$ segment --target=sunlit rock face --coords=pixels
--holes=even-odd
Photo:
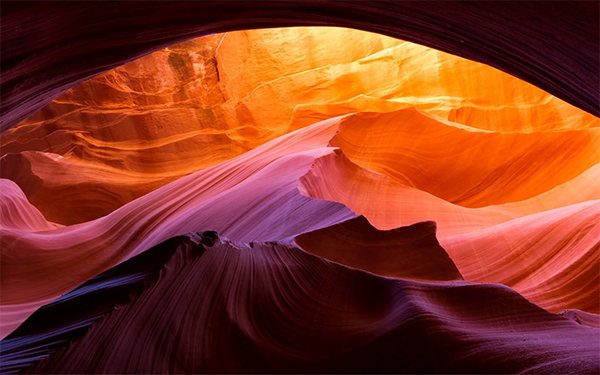
[[[320,27],[237,31],[188,41],[143,57],[71,88],[29,119],[1,135],[0,228],[2,263],[0,302],[3,370],[39,373],[214,373],[317,372],[596,373],[600,371],[600,268],[600,120],[527,83],[485,65],[400,40],[356,30]]]
[[[72,88],[29,119],[1,136],[2,154],[20,154],[2,162],[15,166],[2,168],[2,177],[16,181],[33,204],[52,222],[73,224],[101,217],[128,202],[182,176],[229,159],[277,137],[327,118],[358,112],[389,112],[407,108],[414,108],[469,127],[501,133],[522,133],[577,130],[598,126],[597,118],[573,107],[533,86],[492,68],[428,48],[372,33],[336,28],[292,28],[272,30],[253,30],[214,35],[173,46],[130,63]],[[442,198],[480,206],[489,202],[470,195],[472,186],[457,184],[453,193]],[[473,147],[491,153],[486,140],[494,135],[471,139],[468,135],[451,152],[460,152],[459,147]],[[439,141],[453,137],[451,125],[419,131],[420,121],[414,119],[411,123],[420,134],[440,132]],[[573,178],[594,160],[583,160],[580,165],[548,165]],[[470,185],[484,177],[472,170],[457,170],[449,179],[463,179],[469,173]],[[436,166],[429,173],[436,175],[455,159],[450,155],[442,162],[419,151]],[[441,180],[436,188],[429,180],[417,186],[426,191],[444,189],[453,181]],[[520,136],[496,136],[497,151],[513,145],[510,141]],[[579,135],[587,152],[596,133]],[[535,136],[525,137],[530,140],[519,145],[525,149],[536,142]],[[567,140],[562,153],[580,145]],[[504,185],[504,195],[518,195]],[[545,188],[525,188],[532,195]],[[470,160],[475,165],[482,156],[481,152]],[[533,170],[536,166],[528,160],[522,160]],[[533,154],[543,159],[544,153],[533,150]],[[546,154],[553,151],[541,142]],[[31,151],[40,151],[57,155],[44,155]],[[491,162],[501,162],[493,154]],[[431,139],[433,149],[439,146]],[[383,154],[392,156],[390,149]]]

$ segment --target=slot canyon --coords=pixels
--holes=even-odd
[[[600,7],[598,2],[318,1],[252,2],[1,2],[0,262],[0,370],[2,374],[395,373],[468,374],[600,374]]]

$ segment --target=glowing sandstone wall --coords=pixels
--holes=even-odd
[[[2,334],[4,369],[28,368],[34,372],[131,372],[344,372],[359,369],[363,372],[534,372],[595,373],[598,369],[600,222],[600,120],[528,84],[484,65],[387,37],[346,29],[296,28],[246,31],[213,35],[167,48],[75,86],[32,117],[2,135],[0,218],[2,264],[0,305]]]
[[[533,86],[492,68],[428,48],[375,34],[346,29],[326,28],[291,28],[272,30],[253,30],[214,35],[183,43],[152,54],[85,82],[69,90],[32,117],[0,136],[4,163],[20,167],[2,167],[2,177],[16,181],[32,203],[52,222],[73,224],[101,217],[128,202],[182,176],[229,159],[279,136],[327,118],[358,112],[388,112],[406,108],[414,108],[469,127],[501,133],[522,133],[577,130],[599,126],[597,118],[573,107]],[[486,205],[470,192],[475,180],[484,179],[463,160],[449,179],[468,174],[471,182],[455,186],[454,198],[439,192],[455,182],[439,181],[441,187],[426,181],[417,187],[455,202],[466,199],[467,205]],[[581,134],[582,152],[588,152],[578,165],[547,165],[569,175],[562,178],[556,175],[554,185],[579,174],[594,162],[594,133]],[[494,194],[512,194],[517,199],[534,195],[545,190],[551,181],[542,186],[522,187],[523,193],[512,193],[509,186],[500,186]],[[483,136],[465,140],[448,152],[462,152],[458,148],[473,147],[491,152]],[[444,171],[456,157],[440,153],[436,156],[420,154]],[[452,125],[422,131],[431,143],[432,134],[452,138]],[[499,163],[499,157],[480,153],[469,161],[477,165],[480,158],[490,158],[489,163]],[[513,147],[507,134],[504,141],[496,141],[498,150]],[[506,177],[517,182],[530,177],[524,172],[517,178],[509,173]],[[535,136],[520,136],[527,140],[520,148],[536,143]],[[499,165],[487,167],[487,162],[477,168],[496,172]],[[389,126],[388,131],[397,135],[387,140],[400,139],[400,133]],[[578,146],[567,141],[563,152]],[[553,151],[541,142],[546,154]],[[544,157],[542,152],[532,151],[539,157]],[[402,138],[415,136],[403,133]]]

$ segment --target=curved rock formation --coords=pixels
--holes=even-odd
[[[535,197],[522,201],[478,208],[468,208],[453,204],[423,191],[405,185],[386,175],[374,172],[352,163],[341,150],[337,149],[331,154],[320,158],[315,161],[308,172],[299,179],[298,187],[303,194],[314,198],[334,201],[342,203],[357,213],[363,215],[378,229],[387,230],[421,221],[432,220],[437,223],[437,236],[442,238],[471,232],[521,217],[594,200],[600,200],[600,164],[595,165],[580,175],[569,181]]]
[[[467,280],[482,282],[501,283],[512,287],[533,302],[551,311],[557,312],[566,309],[574,308],[597,314],[600,314],[600,270],[597,265],[600,258],[600,199],[528,216],[501,224],[476,233],[445,238],[440,241]]]
[[[414,109],[407,109],[385,114],[361,113],[344,119],[336,136],[329,145],[341,148],[351,161],[363,167],[389,176],[403,184],[428,192],[447,201],[466,207],[481,207],[519,201],[534,197],[574,178],[600,162],[600,155],[597,151],[600,144],[600,128],[556,132],[512,133],[481,131],[442,120]]]
[[[61,155],[45,152],[26,151],[15,154],[4,154],[0,160],[1,178],[15,181],[26,195],[29,202],[37,208],[48,221],[69,225],[90,221],[106,215],[127,203],[174,180],[180,176],[167,176],[157,173],[137,173],[83,161],[76,158],[65,158]]]
[[[356,215],[342,204],[311,198],[307,188],[311,179],[327,186],[326,180],[313,173],[320,166],[326,166],[322,173],[333,173],[340,192],[348,191],[353,181],[356,192],[339,201],[356,210],[363,202],[372,208],[371,213],[387,213],[377,209],[397,201],[389,193],[406,200],[392,207],[391,221],[397,227],[433,217],[443,226],[442,243],[468,281],[488,281],[468,266],[469,262],[482,256],[491,259],[481,271],[487,276],[487,267],[494,267],[502,277],[496,281],[513,286],[540,305],[554,311],[572,308],[595,312],[599,301],[590,297],[598,288],[592,284],[598,278],[592,266],[599,257],[594,228],[585,239],[569,241],[574,247],[568,255],[563,241],[580,232],[583,227],[576,224],[569,233],[562,231],[549,238],[544,230],[548,224],[534,215],[517,220],[493,208],[471,209],[451,204],[424,192],[403,185],[387,176],[363,169],[352,163],[338,150],[325,146],[339,135],[344,122],[348,117],[327,120],[281,137],[229,161],[184,177],[124,206],[107,216],[88,223],[39,232],[38,227],[1,227],[2,255],[2,305],[16,317],[3,321],[3,333],[7,334],[35,309],[98,273],[174,235],[203,227],[211,227],[235,239],[247,241],[285,239],[352,218]],[[344,257],[340,247],[310,251],[345,264],[388,275],[390,268],[356,253],[354,257]],[[582,222],[597,220],[597,205],[586,202],[566,207],[563,211],[589,207]],[[523,238],[535,236],[556,243],[551,247],[541,246],[546,255],[537,257],[538,250]],[[524,263],[522,267],[515,267],[513,258],[530,249],[529,259],[536,264]],[[505,230],[511,233],[518,227],[521,235],[512,241],[499,241],[489,233],[505,239]],[[447,237],[462,224],[468,233],[460,237]],[[547,288],[538,286],[539,279],[531,268],[546,272],[542,278]],[[493,247],[489,241],[495,244],[494,256],[501,258],[496,265],[488,253]],[[420,278],[415,274],[401,272],[395,276]],[[55,277],[56,268],[65,270],[67,276]],[[463,220],[469,217],[475,218],[470,228]],[[511,277],[501,267],[509,267],[516,277]],[[562,289],[556,290],[550,279],[557,280]],[[16,193],[7,198],[24,200],[23,196]],[[547,218],[557,218],[555,211],[548,211]],[[441,247],[430,248],[446,256]],[[428,200],[432,211],[423,210]],[[422,245],[412,243],[413,252]],[[565,252],[563,259],[552,255]],[[32,215],[40,215],[29,205]],[[493,226],[506,221],[505,227]],[[437,243],[430,232],[429,240]],[[479,237],[483,242],[473,245]],[[390,264],[397,270],[400,264]],[[430,274],[425,279],[437,279]]]
[[[425,220],[435,220],[438,224],[438,238],[467,281],[500,283],[510,286],[535,303],[554,312],[574,308],[594,313],[600,313],[599,284],[600,275],[596,266],[599,260],[600,216],[600,192],[597,178],[598,164],[576,178],[538,196],[513,203],[476,208],[462,207],[400,182],[385,174],[377,173],[352,163],[340,149],[331,154],[316,159],[308,173],[300,178],[298,187],[304,195],[343,203],[357,213],[363,215],[378,229],[387,230]],[[350,123],[363,115],[359,114],[342,118],[340,129],[332,141],[344,136],[344,123]],[[334,260],[344,259],[356,267],[365,269],[343,256],[344,252],[342,247],[334,255],[318,254]],[[371,146],[369,150],[388,158],[384,150]],[[401,166],[402,159],[397,156],[387,160],[396,161],[393,166]],[[391,113],[370,117],[375,119],[397,114]],[[364,121],[362,129],[367,129],[371,123]],[[369,140],[366,130],[364,136],[355,139]],[[361,148],[360,156],[369,154]],[[544,170],[538,166],[538,174]],[[487,142],[488,149],[494,144]],[[402,155],[415,156],[408,152]],[[547,179],[543,173],[541,179]]]
[[[598,3],[590,3],[360,2],[311,1],[302,3],[132,2],[2,3],[0,210],[0,298],[1,372],[82,373],[316,372],[584,373],[599,373],[600,255],[600,127],[598,101]],[[351,26],[419,42],[496,66],[539,86],[533,86],[490,67],[380,35],[341,29],[252,30],[214,34],[241,28],[298,24]],[[95,76],[143,54],[146,58]],[[588,114],[559,100],[559,96],[584,109]],[[53,99],[41,112],[14,126]]]
[[[430,283],[384,278],[335,264],[304,252],[290,244],[273,242],[244,244],[217,237],[213,231],[173,238],[148,251],[157,257],[144,253],[97,277],[40,311],[2,344],[4,371],[28,368],[28,373],[146,373],[156,371],[163,373],[333,373],[362,373],[370,371],[397,373],[594,373],[600,369],[597,359],[600,342],[597,329],[588,328],[537,307],[506,287],[488,284],[473,284],[461,281]],[[112,306],[89,298],[93,296],[122,296],[120,304]]]
[[[28,202],[27,198],[15,183],[9,180],[0,179],[0,228],[18,231],[29,232],[35,232],[56,229],[58,226],[48,222],[36,208]]]
[[[600,329],[600,317],[596,314],[589,313],[574,309],[570,309],[562,312],[557,315],[563,316],[576,322],[582,325],[594,328]]]
[[[506,133],[573,130],[600,126],[597,118],[579,110],[531,85],[490,67],[425,47],[376,34],[342,28],[292,28],[243,31],[213,35],[172,46],[125,65],[73,87],[33,116],[1,136],[2,154],[22,154],[21,158],[10,155],[0,175],[17,182],[32,203],[51,221],[67,225],[88,221],[106,215],[122,205],[182,176],[227,160],[281,135],[325,119],[354,112],[389,112],[413,107],[471,127]],[[42,158],[26,151],[39,151],[61,155],[64,159]],[[307,50],[314,51],[309,58],[303,58]]]
[[[354,217],[354,213],[342,204],[314,199],[300,194],[297,187],[297,179],[308,171],[315,159],[333,151],[326,146],[339,125],[339,119],[331,119],[281,137],[227,162],[189,175],[135,200],[106,216],[90,222],[64,227],[49,231],[31,231],[26,228],[0,227],[0,249],[2,257],[2,287],[1,302],[4,307],[15,311],[21,318],[30,314],[50,298],[55,298],[95,275],[173,236],[200,228],[210,227],[236,240],[253,241],[279,240],[324,227]],[[2,319],[2,334],[7,335],[20,321]],[[56,278],[56,269],[63,270],[62,277]],[[24,196],[14,194],[23,202]],[[7,181],[10,186],[15,186],[13,182]]]
[[[342,203],[358,214],[364,215],[376,229],[387,230],[428,220],[437,222],[437,236],[443,238],[447,236],[466,233],[485,228],[513,219],[511,215],[488,208],[471,209],[459,206],[412,187],[402,184],[388,176],[365,169],[353,163],[338,149],[331,154],[320,158],[315,161],[308,173],[300,178],[298,186],[301,193],[314,198],[328,200]]]

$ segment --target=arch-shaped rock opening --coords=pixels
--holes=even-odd
[[[211,372],[417,372],[598,373],[598,338],[600,231],[597,80],[597,3],[408,2],[311,2],[195,2],[102,3],[10,4],[2,7],[2,123],[5,137],[22,134],[2,148],[16,151],[3,157],[2,173],[13,171],[12,180],[31,180],[27,195],[12,181],[0,178],[1,336],[2,372]],[[212,34],[194,58],[179,45],[160,56],[169,72],[138,67],[135,74],[126,65],[72,89],[74,84],[164,45],[217,31],[298,24],[351,26],[417,41],[502,68],[592,113],[572,107],[544,92],[488,67],[470,69],[425,47],[414,47],[410,59],[396,49],[402,44],[376,35],[361,47],[360,38],[351,38],[356,48],[336,50],[338,63],[291,53],[292,68],[263,70],[266,83],[252,75],[258,63],[214,52],[251,49],[276,36],[267,30],[229,41]],[[111,196],[122,200],[116,207],[73,222],[52,223],[32,203],[36,193],[46,202],[56,198],[54,213],[66,213],[76,205],[61,205],[59,189],[41,194],[57,181],[66,185],[82,182],[74,195],[101,208]],[[403,63],[407,71],[438,75],[430,84],[398,86],[383,67],[400,75]],[[217,102],[190,95],[186,89],[200,81],[218,86]],[[138,186],[158,184],[124,203],[114,186],[126,192],[133,175]],[[147,127],[140,114],[159,112],[180,116]],[[193,121],[212,125],[195,130],[193,141],[172,132]],[[20,127],[11,126],[68,88],[72,88]],[[50,135],[28,140],[38,151],[18,151],[19,143],[37,130]],[[87,125],[99,119],[105,127],[65,132],[65,122]],[[142,153],[129,159],[126,150],[157,148],[156,160]],[[167,175],[178,156],[193,167]],[[276,48],[264,48],[260,61],[275,61]],[[476,88],[456,71],[475,72]],[[308,44],[316,35],[298,34],[292,40]],[[84,147],[68,138],[75,133]],[[424,61],[436,61],[430,72]]]
[[[68,88],[92,76],[177,42],[212,33],[250,28],[293,26],[340,26],[366,30],[418,43],[491,65],[529,82],[595,115],[599,114],[599,91],[598,2],[488,2],[481,4],[474,2],[398,2],[394,1],[354,2],[305,1],[301,3],[288,1],[272,2],[175,2],[125,2],[114,4],[96,2],[32,3],[7,2],[2,8],[2,95],[1,129],[6,130],[32,114]]]

